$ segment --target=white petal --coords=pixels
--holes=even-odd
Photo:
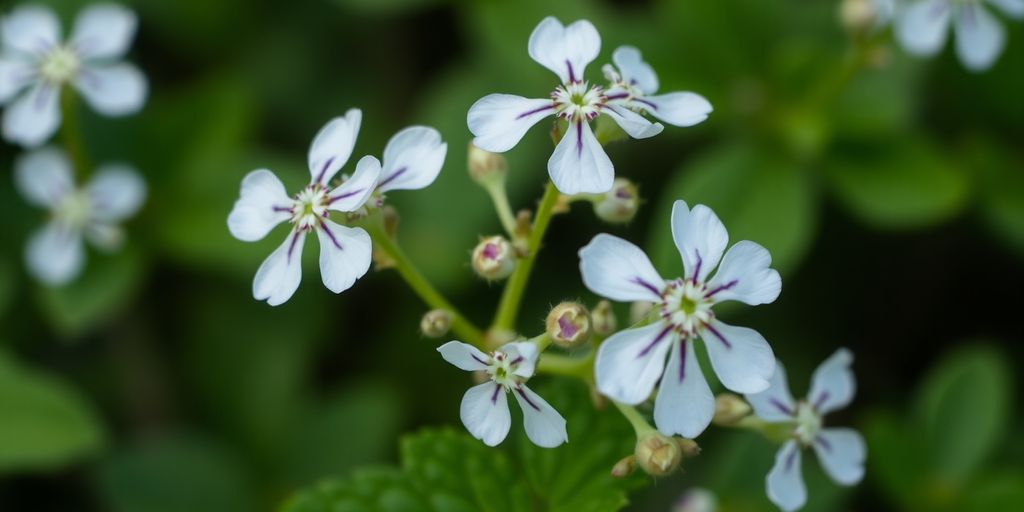
[[[448,342],[436,349],[442,355],[443,359],[460,369],[467,371],[473,371],[485,369],[490,358],[491,357],[471,345],[454,340]]]
[[[500,385],[493,382],[487,382],[471,388],[465,393],[460,406],[460,417],[469,432],[476,438],[482,441],[489,446],[496,446],[504,440],[510,430],[511,420],[506,394]]]
[[[228,218],[229,231],[235,238],[245,241],[254,241],[262,239],[278,224],[290,218],[292,202],[280,180],[268,169],[260,169],[251,172],[244,177],[241,186],[240,197],[236,202]]]
[[[979,5],[966,2],[960,9],[954,20],[956,33],[956,48],[958,56],[966,68],[973,71],[982,71],[991,67],[1005,46],[1005,32],[998,20],[990,13]]]
[[[585,72],[585,67],[597,57],[601,44],[600,36],[594,26],[588,20],[579,20],[567,26],[563,26],[560,21],[553,17],[547,17],[539,23],[530,36],[528,47],[529,55],[537,62],[557,74],[563,83],[582,80]]]
[[[514,342],[503,345],[499,350],[514,361],[518,360],[514,374],[527,379],[533,376],[535,368],[536,362],[539,356],[538,346],[532,342]]]
[[[305,232],[299,231],[292,231],[282,244],[266,258],[257,271],[253,285],[253,296],[258,300],[265,300],[270,306],[277,306],[287,301],[294,293],[298,287],[301,280],[301,256],[304,243]]]
[[[937,54],[945,43],[950,16],[950,9],[949,0],[925,0],[907,7],[897,21],[895,31],[904,49],[911,54],[929,56]]]
[[[7,102],[31,82],[34,73],[28,63],[17,59],[0,57],[0,105]]]
[[[665,281],[661,278],[644,252],[637,246],[623,239],[607,234],[599,234],[588,244],[579,250],[581,276],[586,287],[597,294],[610,299],[623,302],[638,301],[657,302],[661,300],[661,293],[665,286]]]
[[[477,101],[471,106],[467,115],[467,125],[474,136],[473,144],[481,149],[493,152],[504,152],[514,147],[531,127],[542,119],[554,113],[555,106],[551,99],[530,99],[519,96],[506,94],[490,94]]]
[[[383,192],[401,189],[407,190],[425,188],[435,180],[441,170],[446,156],[447,144],[442,141],[441,134],[434,128],[422,126],[413,126],[402,130],[392,137],[385,148],[383,156],[383,172],[380,179],[379,189]]]
[[[106,165],[98,169],[96,174],[87,185],[85,189],[91,201],[93,219],[103,223],[111,223],[123,220],[135,214],[142,205],[146,197],[146,185],[141,176],[133,168],[123,165]]]
[[[840,348],[817,368],[813,374],[811,388],[808,399],[818,413],[823,415],[846,406],[854,399],[856,384],[854,375],[850,368],[853,361],[853,353],[845,348]]]
[[[308,164],[312,179],[311,183],[326,184],[347,161],[353,150],[361,124],[361,111],[357,109],[349,109],[343,117],[337,117],[328,122],[317,134],[314,138],[308,154]]]
[[[627,134],[636,139],[642,139],[652,137],[662,132],[665,127],[659,123],[653,123],[645,118],[641,115],[621,105],[609,104],[603,112],[611,117]]]
[[[32,152],[17,159],[15,166],[15,183],[20,193],[29,203],[46,208],[55,208],[69,194],[73,193],[75,189],[71,165],[66,156],[62,151],[52,148],[47,148]]]
[[[0,28],[5,49],[38,56],[58,44],[61,36],[60,23],[55,13],[49,8],[36,5],[17,7],[13,12],[3,18],[3,22]]]
[[[572,195],[584,193],[595,194],[602,194],[611,189],[614,179],[614,168],[603,148],[594,135],[588,122],[583,121],[569,124],[568,128],[548,162],[548,172],[557,189],[563,194]]]
[[[612,59],[624,81],[636,87],[647,95],[655,93],[660,85],[656,74],[652,67],[642,59],[641,53],[637,48],[630,46],[620,46],[613,52]]]
[[[990,3],[996,6],[1004,12],[1008,16],[1015,19],[1019,19],[1024,18],[1024,0],[989,0]]]
[[[102,58],[107,59],[121,57],[127,50],[134,36],[137,25],[137,18],[133,11],[120,5],[114,4],[96,4],[86,8],[78,15],[69,41],[80,56],[87,59]]]
[[[568,441],[566,426],[566,420],[550,404],[523,384],[513,390],[515,397],[523,411],[525,431],[529,439],[535,444],[541,447],[552,448],[560,445]]]
[[[715,213],[705,205],[697,205],[691,210],[683,200],[677,200],[673,206],[671,224],[673,239],[682,258],[686,278],[701,282],[718,263],[728,242],[728,234],[725,227]]]
[[[81,92],[85,99],[97,112],[109,116],[123,116],[138,112],[144,104],[148,93],[148,85],[145,77],[134,65],[123,63],[110,66],[100,66],[84,68],[73,81],[77,90]]]
[[[355,172],[352,176],[330,192],[330,200],[328,208],[332,210],[347,212],[355,211],[364,205],[372,195],[378,182],[381,171],[381,164],[374,156],[366,155],[357,162]]]
[[[694,438],[701,434],[710,423],[715,411],[715,399],[700,368],[692,342],[681,341],[673,345],[659,388],[654,410],[654,420],[659,431],[665,435],[680,435],[687,438]]]
[[[372,243],[369,234],[361,228],[352,228],[339,225],[329,220],[324,219],[316,230],[320,245],[320,257],[319,261],[321,274],[324,285],[335,293],[340,293],[350,287],[369,270],[372,258]]]
[[[641,328],[623,330],[609,337],[599,348],[595,363],[595,375],[598,389],[603,394],[617,401],[632,405],[643,402],[649,397],[662,373],[665,366],[665,355],[679,337],[669,325],[658,322]]]
[[[746,394],[745,397],[757,416],[766,421],[773,422],[789,421],[795,416],[796,408],[795,400],[789,390],[785,371],[782,363],[777,361],[775,371],[770,380],[768,389],[758,393]]]
[[[776,361],[771,348],[765,339],[755,330],[743,327],[731,326],[714,319],[702,334],[713,367],[723,385],[730,390],[740,393],[757,393],[768,389],[771,378],[775,371]]]
[[[781,292],[781,277],[777,271],[770,268],[771,256],[765,248],[751,241],[740,241],[731,247],[725,255],[713,279],[708,283],[709,291],[716,302],[731,300],[737,300],[750,305],[766,304],[774,301]]]
[[[38,280],[50,285],[62,285],[72,280],[80,273],[84,264],[85,256],[80,232],[61,223],[51,222],[31,236],[27,244],[25,253],[27,268]]]
[[[822,466],[832,479],[839,484],[849,486],[857,483],[864,477],[866,454],[866,444],[863,438],[857,431],[847,428],[826,428],[820,432],[813,446]]]
[[[775,463],[766,478],[766,489],[769,499],[783,511],[790,512],[800,509],[806,502],[806,489],[801,472],[801,456],[800,449],[795,440],[789,440],[777,452]]]
[[[674,126],[686,127],[695,125],[705,120],[713,110],[711,104],[701,95],[691,92],[673,92],[662,95],[650,96],[634,99],[632,105],[641,107],[655,117]]]
[[[36,84],[30,91],[14,101],[4,112],[3,125],[4,138],[10,141],[28,147],[36,147],[47,141],[56,131],[60,123],[61,117],[59,97],[59,89],[42,84]]]

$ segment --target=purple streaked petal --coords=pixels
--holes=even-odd
[[[552,113],[555,106],[551,99],[530,99],[520,96],[505,94],[490,94],[480,99],[471,106],[467,115],[467,126],[474,136],[473,144],[483,150],[500,153],[514,148],[532,126]]]
[[[541,397],[525,385],[521,384],[515,388],[515,396],[523,411],[524,421],[524,426],[528,438],[535,444],[542,447],[554,447],[565,443],[568,439],[565,419]]]
[[[666,367],[666,356],[679,336],[664,322],[657,322],[643,327],[621,331],[608,338],[599,348],[595,362],[595,376],[598,389],[601,393],[620,402],[634,405],[645,401],[650,395]]]
[[[287,301],[294,293],[298,287],[301,280],[301,257],[305,232],[298,230],[293,230],[281,245],[271,253],[258,269],[253,284],[253,296],[258,300],[264,300],[271,306],[279,305]]]
[[[743,327],[732,326],[716,320],[712,320],[702,335],[711,363],[723,386],[735,392],[748,394],[759,393],[770,388],[771,379],[776,371],[776,360],[772,351],[766,340],[755,330]],[[718,339],[709,339],[708,332]]]
[[[692,341],[680,340],[673,344],[656,399],[654,409],[654,420],[659,431],[665,435],[679,435],[690,438],[700,435],[710,423],[715,411],[715,399],[699,366]]]
[[[322,280],[325,286],[334,293],[340,293],[350,287],[369,270],[372,258],[372,244],[369,234],[361,228],[353,228],[340,225],[326,219],[321,219],[317,230],[317,234],[320,244],[320,255],[319,262]]]
[[[727,231],[717,215],[707,206],[699,204],[690,209],[685,201],[677,200],[672,207],[671,228],[673,239],[682,259],[684,270],[684,275],[696,282],[705,282],[707,274],[718,265],[728,241]]]
[[[776,362],[775,370],[770,379],[768,389],[758,393],[746,394],[745,397],[756,415],[763,420],[770,422],[778,422],[791,421],[795,415],[796,409],[796,402],[789,390],[784,367],[780,362]]]
[[[825,414],[844,407],[851,402],[855,394],[856,388],[855,378],[851,368],[853,360],[853,354],[847,348],[840,348],[817,368],[812,377],[812,383],[809,395],[816,411],[820,414]]]
[[[468,344],[453,340],[448,342],[437,348],[437,350],[445,360],[460,369],[467,371],[477,371],[486,369],[490,358],[480,350]]]
[[[744,240],[733,245],[725,255],[713,279],[707,283],[712,292],[707,293],[708,298],[714,296],[716,302],[735,300],[751,305],[771,303],[780,295],[782,286],[781,278],[778,272],[771,268],[771,256],[765,248],[753,242]]]
[[[645,357],[648,353],[662,341],[663,341],[668,333],[672,331],[673,327],[672,325],[666,325],[649,344],[642,348],[638,353],[636,357],[638,359]]]
[[[510,412],[507,401],[507,394],[500,392],[501,388],[499,384],[489,381],[470,388],[463,397],[460,409],[460,417],[470,434],[490,446],[495,446],[503,441],[506,437],[510,428],[511,420]]]
[[[789,512],[797,510],[806,503],[806,490],[801,473],[801,461],[800,448],[795,440],[789,440],[777,452],[774,464],[766,479],[766,491],[770,500],[783,510]]]
[[[584,193],[593,194],[603,194],[611,189],[614,181],[614,166],[602,146],[596,138],[588,122],[580,120],[564,134],[548,162],[548,173],[556,187],[562,194],[571,195]]]
[[[623,239],[607,234],[600,234],[579,251],[581,276],[586,287],[597,294],[610,299],[624,302],[633,301],[657,302],[661,300],[661,291],[665,286],[665,282],[658,274],[644,252],[637,246]]]
[[[272,172],[266,169],[258,169],[247,174],[241,183],[240,196],[228,217],[227,224],[232,236],[242,241],[255,241],[263,239],[273,228],[291,216],[291,208],[280,205],[292,203],[282,183]]]

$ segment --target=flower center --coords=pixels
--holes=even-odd
[[[711,308],[715,302],[707,297],[707,286],[703,283],[685,279],[679,279],[669,284],[662,296],[661,317],[672,324],[676,331],[687,337],[694,337],[715,317]]]
[[[614,66],[607,64],[602,68],[605,77],[609,83],[607,95],[608,99],[630,99],[643,97],[643,91],[640,90],[633,81],[626,81]]]
[[[80,60],[76,53],[67,46],[56,46],[41,60],[39,67],[39,73],[44,80],[53,84],[57,84],[70,81],[78,71],[80,66]]]
[[[486,369],[486,372],[491,375],[492,380],[498,384],[507,388],[517,386],[523,379],[513,374],[522,360],[521,357],[512,358],[507,354],[500,351],[496,351],[491,354],[490,363]]]
[[[291,223],[301,230],[309,230],[317,226],[322,219],[326,219],[328,215],[327,207],[329,203],[328,190],[319,184],[313,184],[308,186],[296,195],[291,209],[292,213]]]
[[[597,116],[605,103],[602,89],[598,86],[590,86],[585,82],[579,81],[564,85],[558,86],[551,95],[554,101],[556,115],[572,122],[577,122],[583,120],[590,120]]]
[[[87,194],[81,191],[77,191],[67,195],[54,211],[55,218],[60,222],[72,227],[79,228],[83,227],[87,224],[91,214],[91,202]]]
[[[797,403],[796,420],[797,425],[793,434],[798,441],[805,446],[809,446],[813,444],[822,427],[822,419],[812,405],[804,401]]]

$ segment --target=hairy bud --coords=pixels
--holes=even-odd
[[[613,310],[610,302],[606,300],[601,300],[594,308],[591,313],[591,320],[593,328],[593,332],[598,335],[606,337],[615,332],[617,325],[617,319]]]
[[[495,182],[502,182],[505,178],[507,170],[507,162],[504,156],[481,149],[470,143],[468,153],[468,163],[469,173],[473,180],[486,187]]]
[[[609,223],[617,224],[630,222],[635,216],[639,207],[639,197],[636,185],[626,178],[616,178],[611,189],[594,202],[594,212],[597,217]]]
[[[546,332],[555,344],[564,348],[572,348],[577,347],[589,340],[592,331],[590,314],[583,305],[573,302],[563,302],[551,309],[546,321]]]
[[[734,425],[750,414],[752,410],[749,404],[737,395],[730,393],[721,393],[716,397],[715,410],[713,421],[716,425],[725,426],[730,426]]]
[[[478,275],[488,280],[499,280],[508,277],[516,267],[516,257],[512,246],[508,240],[500,236],[492,236],[482,239],[474,249],[472,255],[472,267]]]
[[[431,338],[439,338],[445,335],[451,327],[453,317],[451,312],[441,309],[435,309],[425,313],[421,320],[420,329],[424,336]]]
[[[647,473],[653,476],[666,476],[675,471],[681,463],[683,456],[683,451],[675,439],[663,435],[655,430],[638,439],[635,450],[635,457],[637,466]]]

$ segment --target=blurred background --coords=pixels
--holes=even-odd
[[[468,254],[478,238],[501,230],[487,198],[466,175],[467,109],[477,98],[495,91],[542,98],[555,84],[554,76],[526,55],[528,34],[544,16],[591,20],[602,34],[602,55],[586,72],[593,82],[617,45],[635,44],[659,73],[663,91],[690,90],[707,96],[716,110],[704,124],[608,147],[618,175],[637,181],[645,203],[629,226],[603,226],[585,203],[554,220],[518,325],[524,333],[539,333],[549,306],[563,299],[597,300],[580,285],[576,251],[598,232],[611,232],[645,246],[665,276],[678,275],[679,267],[667,224],[672,200],[709,204],[722,218],[733,240],[750,239],[768,246],[784,279],[783,295],[774,305],[724,311],[725,320],[759,329],[788,367],[792,390],[801,397],[815,366],[842,345],[855,351],[859,393],[853,405],[828,421],[861,429],[870,446],[866,480],[852,490],[833,485],[810,456],[803,465],[811,496],[806,510],[1024,510],[1024,447],[1019,366],[1024,360],[1021,291],[1024,287],[1024,26],[1004,19],[1009,44],[997,64],[983,75],[965,72],[948,48],[933,60],[912,59],[878,33],[865,70],[842,80],[853,40],[838,21],[838,0],[579,0],[549,1],[361,0],[277,1],[138,0],[139,31],[130,56],[150,79],[151,96],[141,115],[108,120],[83,107],[80,118],[93,162],[131,162],[147,177],[150,195],[141,214],[128,223],[129,243],[118,255],[89,252],[85,274],[66,288],[45,288],[26,275],[22,258],[24,240],[46,218],[15,193],[11,168],[20,149],[4,143],[0,152],[0,510],[154,512],[275,511],[287,497],[325,477],[345,478],[359,467],[400,465],[399,435],[446,424],[459,432],[458,402],[470,379],[443,362],[417,328],[425,309],[393,271],[372,272],[339,297],[322,287],[310,248],[303,285],[289,302],[275,309],[251,299],[251,280],[259,264],[285,237],[281,230],[252,245],[231,238],[225,224],[244,174],[268,166],[294,191],[308,180],[304,156],[314,133],[330,118],[358,106],[365,115],[354,155],[380,154],[390,135],[411,123],[435,126],[450,144],[446,167],[432,188],[389,195],[401,216],[398,239],[422,270],[479,324],[486,324],[501,290],[472,276]],[[776,448],[754,433],[711,429],[699,439],[704,453],[671,478],[627,480],[631,511],[667,511],[687,489],[698,486],[715,491],[725,511],[774,511],[762,488]],[[604,483],[612,463],[630,452],[631,432],[615,411],[591,412],[580,386],[547,382],[574,392],[552,402],[580,404],[569,416],[571,442],[550,460],[589,460],[572,485],[561,473],[527,478],[536,509],[577,510],[570,500]],[[551,141],[542,126],[508,154],[512,203],[531,208],[543,189]],[[535,453],[514,438],[498,451],[528,475]],[[84,1],[49,1],[68,25]],[[611,446],[596,433],[624,432]],[[546,486],[571,498],[547,499]]]

